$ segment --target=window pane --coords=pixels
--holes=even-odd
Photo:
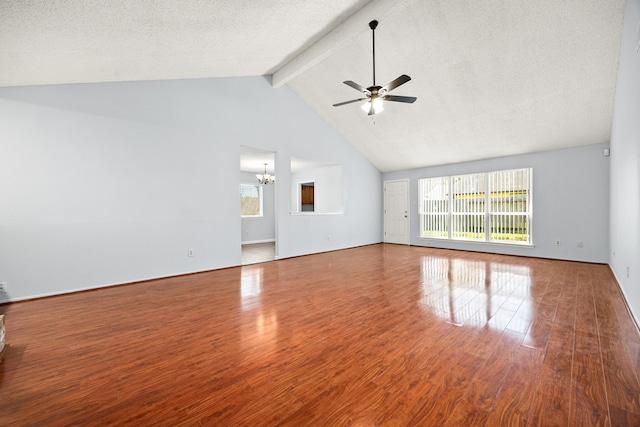
[[[420,204],[420,237],[431,237],[448,238],[449,184],[449,177],[440,177],[419,180]]]
[[[521,242],[530,243],[531,239],[530,230],[531,168],[489,173],[489,184],[491,189],[490,200],[490,223],[491,231],[490,240],[497,242]]]
[[[485,240],[484,220],[485,218],[485,174],[472,174],[452,177],[453,204],[452,209],[452,238],[467,240]]]
[[[240,189],[241,216],[262,216],[262,190],[259,185],[241,184]]]

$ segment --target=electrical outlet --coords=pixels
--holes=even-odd
[[[560,246],[561,242],[560,240],[556,240],[555,243],[556,246]]]
[[[193,257],[194,255],[194,249],[189,249],[188,252],[188,257]]]
[[[0,293],[6,293],[8,292],[7,287],[7,282],[0,282]]]
[[[577,243],[577,247],[581,248],[583,247],[583,243],[582,241],[578,241]]]
[[[626,268],[626,275],[628,279],[630,276],[630,269],[628,265]]]

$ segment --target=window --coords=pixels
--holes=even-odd
[[[516,241],[530,243],[531,169],[521,169],[517,170],[495,172],[488,174],[489,185],[491,189],[489,208],[490,224],[490,240],[495,242]]]
[[[532,168],[445,177],[428,178],[419,180],[419,191],[420,237],[507,243],[531,244],[531,184]]]
[[[259,217],[263,216],[263,190],[260,185],[248,184],[240,184],[240,194],[241,216],[244,217]]]
[[[485,204],[485,174],[474,174],[452,177],[452,190],[453,194],[451,214],[452,214],[452,238],[466,240],[484,240]]]
[[[448,238],[449,210],[449,177],[439,177],[420,180],[420,196],[420,211],[419,209],[421,237],[433,237]]]

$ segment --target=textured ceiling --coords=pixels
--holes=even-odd
[[[604,142],[609,140],[624,8],[624,0],[540,1],[493,1],[487,2],[416,0],[339,1],[335,0],[286,2],[281,0],[132,2],[128,1],[0,1],[0,86],[214,77],[274,74],[274,84],[287,83],[301,98],[383,172]],[[386,103],[384,112],[372,118],[364,114],[357,103],[335,108],[331,104],[359,97],[358,92],[340,82],[350,79],[364,86],[371,86],[371,33],[366,23],[374,18],[381,22],[376,32],[377,84],[383,84],[405,73],[413,79],[392,93],[419,97],[414,104]]]
[[[366,116],[357,103],[333,108],[334,103],[359,97],[358,92],[339,82],[352,80],[364,86],[371,85],[371,33],[365,33],[311,69],[288,83],[290,87],[383,172],[605,142],[609,141],[624,7],[624,1],[590,0],[575,2],[541,1],[478,2],[456,1],[416,1],[401,12],[380,21],[376,34],[377,84],[384,84],[402,74],[409,74],[413,79],[392,93],[418,97],[414,104],[386,103],[384,112],[371,118]]]
[[[0,0],[0,86],[89,82],[126,81],[256,75],[270,74],[368,2],[361,0],[288,1],[280,0],[237,0],[229,1],[193,0],[189,1],[169,0],[138,1],[124,0],[95,1],[79,0]]]

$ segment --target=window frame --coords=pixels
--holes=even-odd
[[[450,193],[450,176],[438,177],[420,179],[418,185],[419,196],[418,197],[419,203],[418,214],[420,226],[420,233],[419,237],[424,238],[445,239],[449,238],[451,200]],[[437,187],[440,191],[445,185],[444,194],[434,195],[439,198],[425,200],[426,193],[421,184],[424,181],[433,181],[431,189]],[[424,231],[427,226],[427,222],[431,226],[437,226],[432,234],[428,235],[424,235]],[[427,206],[433,207],[431,210],[426,210]],[[427,221],[427,216],[432,217]],[[444,231],[441,229],[444,223]],[[442,181],[439,184],[436,180]]]
[[[241,218],[260,218],[264,217],[264,205],[263,186],[259,184],[247,183],[240,183],[240,190]],[[259,214],[255,215],[246,215],[242,213],[242,193],[243,195],[242,188],[244,187],[253,187],[257,188],[258,192],[259,208]]]
[[[533,246],[532,224],[533,220],[532,213],[533,167],[520,168],[469,174],[462,174],[424,178],[418,179],[418,196],[419,238],[471,242],[527,246]],[[447,212],[436,212],[428,210],[429,202],[425,198],[434,187],[435,180],[447,180],[448,188],[444,191],[448,197]],[[498,233],[493,231],[496,225],[491,221],[498,216],[511,216],[519,220],[515,226],[517,230],[525,233],[506,233],[513,235],[511,239],[504,238],[498,238]],[[495,204],[496,198],[494,193],[507,193],[511,196],[517,193],[519,197],[520,205],[524,209],[507,211],[495,210]],[[525,184],[526,188],[516,188],[518,184],[514,181],[509,189],[497,188],[494,192],[492,177],[501,174],[513,174],[522,174],[522,179]],[[467,185],[467,192],[459,192],[467,195],[457,199],[454,190],[455,182],[480,176],[483,182],[472,185]],[[461,235],[461,230],[454,230],[454,223],[465,221],[464,215],[470,215],[482,218],[481,225],[471,218],[470,223],[464,222],[464,228],[471,226],[475,230],[463,232],[472,234],[471,237]],[[427,233],[425,231],[427,224],[438,224],[438,228]],[[445,219],[434,223],[432,217],[444,215]],[[473,198],[476,202],[457,202],[469,197]],[[527,239],[517,239],[524,234]],[[477,210],[480,205],[484,205],[481,210]],[[430,189],[424,188],[430,184]],[[511,223],[512,230],[515,223]],[[439,226],[444,224],[444,229]]]
[[[505,175],[510,174],[511,176],[502,179],[517,181],[514,175],[518,173],[522,175],[519,179],[526,181],[527,189],[512,187],[507,191],[501,188],[492,188],[487,193],[487,225],[489,232],[487,238],[489,242],[501,244],[503,243],[512,244],[532,245],[532,197],[533,175],[532,168],[520,168],[514,169],[498,171],[487,173],[487,186],[492,187],[491,182],[494,176],[501,174]],[[519,231],[526,230],[527,240],[497,238],[498,233],[493,231],[493,218],[496,216],[510,217],[510,221],[504,225],[509,227],[511,232],[514,236],[521,235],[518,233],[513,233],[514,228]],[[509,204],[509,210],[494,210],[494,195],[509,192],[509,198],[515,198],[520,204],[525,206],[525,210],[514,210],[514,203]],[[517,217],[525,217],[524,225],[522,228],[517,220]],[[504,229],[500,233],[504,234]]]
[[[450,219],[449,238],[452,240],[475,241],[484,241],[486,237],[486,220],[487,216],[486,207],[487,181],[485,173],[476,173],[451,176],[449,182],[450,187],[449,192],[451,202],[449,211]],[[456,191],[456,187],[459,182],[464,182],[460,187],[460,191]]]

